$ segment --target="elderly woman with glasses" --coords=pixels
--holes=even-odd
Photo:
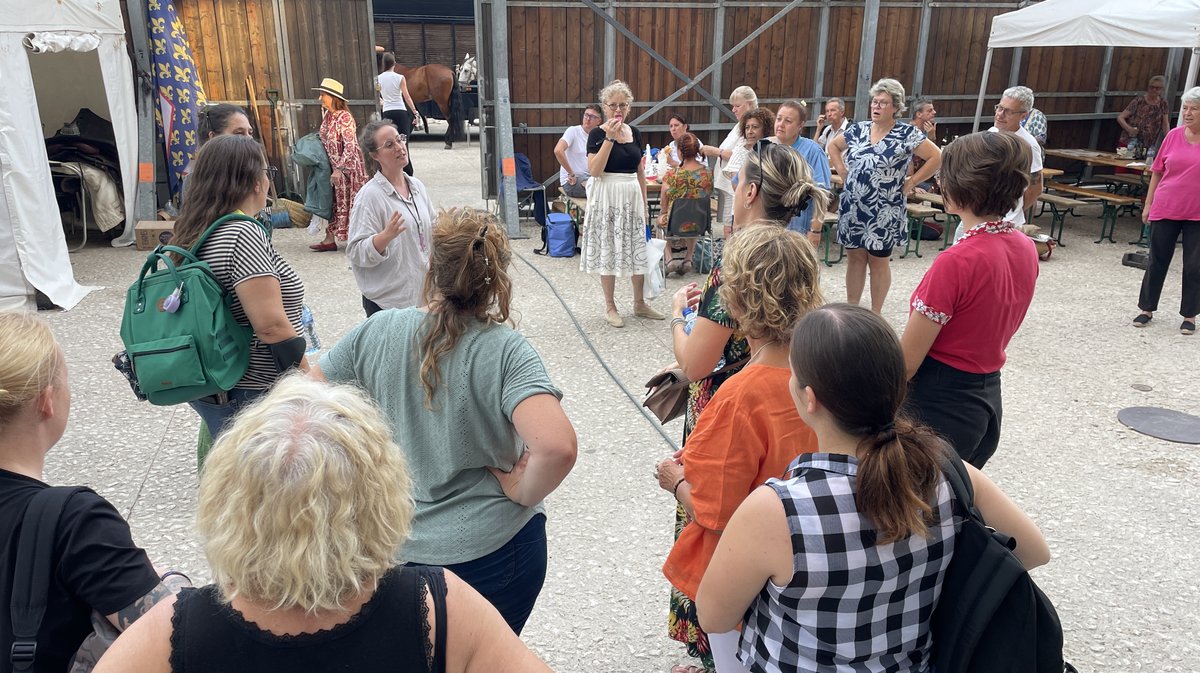
[[[861,298],[869,267],[871,280],[870,293],[872,311],[880,313],[891,283],[890,259],[893,248],[906,244],[909,238],[905,199],[920,184],[930,179],[940,167],[940,150],[919,128],[897,120],[905,111],[903,86],[895,79],[881,79],[871,87],[871,120],[850,125],[843,134],[832,139],[827,146],[831,165],[845,181],[841,196],[837,239],[847,250],[846,280],[848,303],[857,305]],[[915,155],[927,162],[911,176],[906,177],[907,166]]]
[[[406,137],[387,119],[368,123],[359,135],[359,145],[369,167],[376,170],[374,177],[358,192],[350,217],[347,253],[351,269],[362,294],[362,304],[367,316],[388,308],[405,308],[421,305],[423,280],[429,266],[431,231],[435,213],[428,191],[421,181],[405,172],[409,157]]]
[[[590,132],[587,143],[588,171],[592,178],[584,224],[580,269],[587,273],[600,275],[605,304],[605,319],[614,329],[625,326],[614,299],[616,276],[631,276],[635,316],[662,321],[666,317],[648,305],[644,297],[644,278],[647,271],[646,228],[648,221],[647,191],[642,156],[640,131],[625,122],[634,98],[631,89],[623,81],[615,80],[600,91],[599,98],[608,120]]]
[[[1149,80],[1147,91],[1144,95],[1136,96],[1119,115],[1117,120],[1122,129],[1117,148],[1128,146],[1131,140],[1135,139],[1146,148],[1154,147],[1162,140],[1164,133],[1171,128],[1169,119],[1170,107],[1163,95],[1165,87],[1165,78],[1159,74]]]

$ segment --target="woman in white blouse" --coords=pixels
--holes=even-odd
[[[706,146],[702,148],[702,155],[718,157],[713,171],[714,185],[718,192],[719,219],[727,229],[731,224],[732,199],[734,188],[730,180],[723,172],[724,164],[730,160],[736,147],[743,141],[738,124],[735,124],[724,140],[718,147]],[[732,91],[729,98],[731,110],[739,122],[744,114],[759,107],[756,93],[751,87],[742,85]]]
[[[409,161],[406,138],[389,119],[367,123],[359,134],[359,143],[369,170],[374,169],[376,174],[358,192],[350,216],[347,254],[353,274],[362,294],[363,307],[368,317],[383,309],[418,306],[422,304],[422,286],[429,262],[434,210],[426,188],[420,180],[404,173]]]

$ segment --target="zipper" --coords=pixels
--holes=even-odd
[[[193,346],[186,344],[175,346],[176,347],[143,351],[137,352],[133,354],[133,358],[135,359],[139,357],[147,355],[166,354],[191,349]]]

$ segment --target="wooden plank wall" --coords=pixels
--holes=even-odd
[[[477,54],[474,25],[470,23],[425,22],[375,17],[375,44],[381,46],[386,50],[394,52],[400,65],[415,67],[431,63],[442,64],[452,68],[461,63],[466,53]]]
[[[272,111],[265,92],[271,88],[283,93],[277,21],[271,0],[174,0],[192,47],[209,102],[232,102],[245,106],[250,98],[246,78],[252,77],[262,129],[250,117],[256,133],[264,141],[271,163],[280,166],[283,160],[272,132]],[[312,90],[325,76],[337,79],[345,85],[348,98],[374,100],[375,63],[371,60],[374,45],[369,28],[369,0],[284,0],[287,36],[291,52],[293,100],[283,102],[303,106],[297,112],[293,139],[317,129],[321,121],[320,108]],[[350,106],[359,124],[365,122],[375,105]]]
[[[509,7],[509,52],[516,151],[528,154],[537,180],[558,172],[552,153],[559,134],[520,133],[520,128],[577,125],[582,106],[594,100],[603,82],[604,22],[586,7],[561,7],[559,0],[527,0]],[[746,83],[763,99],[801,98],[816,106],[832,95],[846,98],[853,118],[865,3],[828,2],[829,24],[821,97],[815,97],[822,2],[804,2],[722,66],[722,90],[714,93],[724,101],[732,89]],[[930,28],[921,95],[933,98],[942,117],[973,116],[992,18],[1019,6],[998,6],[994,0],[966,0],[951,5],[930,3]],[[615,18],[689,76],[712,63],[716,0],[708,7],[697,7],[703,0],[683,0],[680,8],[617,5]],[[1094,113],[1104,54],[1102,47],[1025,48],[1017,80],[1038,92],[1085,92],[1075,98],[1038,98],[1037,107],[1048,114]],[[882,3],[871,79],[894,76],[910,89],[916,78],[922,7]],[[616,36],[616,75],[629,83],[635,94],[635,115],[672,93],[684,83],[618,32]],[[1163,73],[1169,53],[1162,49],[1115,49],[1106,91],[1142,91],[1150,75]],[[724,49],[729,49],[781,10],[778,6],[725,5]],[[991,109],[1009,82],[1014,49],[995,50],[987,86],[983,122],[990,125]],[[1051,121],[1050,146],[1087,147],[1093,121]],[[1104,108],[1114,119],[1102,121],[1099,147],[1114,146],[1119,132],[1115,119],[1131,96],[1107,96]],[[664,125],[672,112],[681,112],[694,123],[708,123],[709,105],[669,105],[642,124]],[[941,124],[940,133],[950,138],[970,131],[970,124]],[[668,141],[665,132],[643,134],[656,147]],[[700,132],[704,142],[720,142],[725,132]],[[691,91],[678,99],[681,103],[704,101]],[[572,104],[569,109],[542,106],[549,104]],[[710,89],[712,76],[700,83]],[[1181,82],[1186,62],[1176,76]]]

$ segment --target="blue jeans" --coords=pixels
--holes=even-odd
[[[244,407],[248,405],[268,391],[264,389],[251,389],[235,388],[227,392],[229,399],[226,404],[220,405],[207,401],[195,400],[188,403],[198,414],[207,427],[213,440],[217,438],[231,417]]]
[[[545,531],[546,516],[539,513],[532,518],[512,539],[499,549],[475,560],[445,566],[482,595],[496,608],[515,633],[519,636],[533,608],[544,582],[547,566],[547,547]]]

